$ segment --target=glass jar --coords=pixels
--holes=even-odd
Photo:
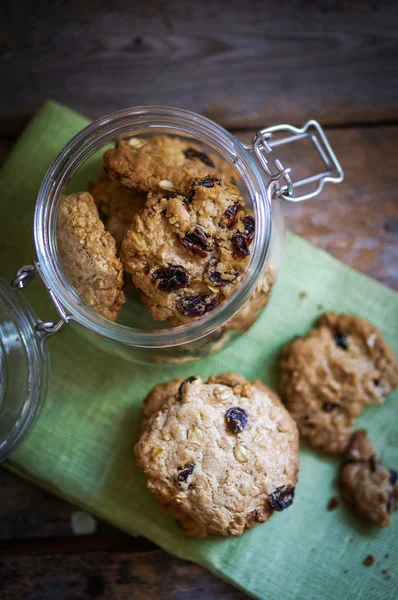
[[[22,295],[17,295],[11,289],[9,283],[0,278],[0,463],[7,457],[26,435],[38,414],[47,389],[48,375],[48,357],[35,331],[36,319],[31,308]]]
[[[39,191],[34,222],[34,234],[37,258],[30,266],[22,267],[18,273],[18,286],[23,287],[35,271],[40,275],[60,315],[59,323],[38,323],[38,329],[48,337],[59,331],[65,323],[75,326],[97,346],[138,362],[179,363],[195,360],[221,349],[252,324],[265,304],[280,268],[284,233],[280,199],[296,201],[312,196],[319,192],[325,181],[342,181],[343,174],[319,124],[310,121],[303,129],[283,125],[256,132],[252,146],[245,146],[219,125],[199,115],[183,110],[164,107],[138,107],[117,112],[97,120],[77,134],[63,149],[49,169]],[[249,264],[238,286],[227,300],[211,312],[186,324],[174,327],[154,321],[147,310],[136,298],[130,298],[123,307],[116,322],[105,319],[80,298],[64,273],[57,249],[57,222],[59,205],[63,194],[88,190],[88,183],[98,178],[102,169],[102,154],[109,144],[123,138],[152,136],[162,134],[187,138],[207,152],[211,152],[233,167],[237,184],[248,208],[254,214],[256,226]],[[277,160],[272,160],[274,146],[308,137],[313,142],[327,169],[293,184],[288,170]],[[295,190],[301,185],[317,185],[304,196],[295,196]],[[258,287],[265,276],[269,284],[262,297]],[[277,139],[281,132],[290,134],[282,139]]]

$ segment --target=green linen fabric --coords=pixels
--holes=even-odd
[[[201,540],[187,538],[146,489],[145,478],[135,465],[133,449],[140,418],[140,401],[153,385],[176,376],[185,377],[196,373],[204,376],[234,369],[249,379],[259,378],[276,388],[276,358],[282,346],[295,335],[303,333],[325,309],[353,313],[374,322],[382,331],[389,343],[398,351],[398,296],[391,290],[349,268],[293,234],[288,234],[284,267],[267,309],[249,332],[224,351],[196,363],[177,366],[137,366],[95,349],[72,325],[49,342],[51,361],[51,382],[43,410],[32,432],[4,465],[21,476],[130,533],[147,537],[166,550],[181,558],[196,562],[255,597],[309,600],[336,599],[396,599],[398,571],[398,514],[389,529],[382,530],[362,522],[343,507],[328,512],[327,504],[336,491],[334,482],[339,468],[339,460],[316,453],[303,443],[301,449],[301,468],[293,506],[238,538],[210,538]],[[0,172],[2,216],[0,228],[0,275],[11,279],[19,266],[30,262],[34,254],[32,219],[39,185],[54,157],[69,139],[88,123],[87,119],[60,105],[48,102],[38,113],[27,127]],[[366,428],[385,462],[392,467],[398,465],[397,393],[390,395],[384,405],[366,409],[357,424]],[[36,280],[24,291],[40,317],[47,320],[55,316],[43,286]],[[363,558],[372,553],[376,562],[372,567],[363,566]]]

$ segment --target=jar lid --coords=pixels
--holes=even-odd
[[[4,460],[16,447],[26,435],[30,429],[38,412],[46,391],[48,378],[48,356],[46,352],[41,346],[40,339],[35,329],[36,320],[32,308],[20,292],[15,292],[7,281],[0,277],[0,461]]]

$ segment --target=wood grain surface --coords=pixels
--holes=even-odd
[[[248,597],[195,565],[183,562],[159,550],[147,553],[97,553],[73,555],[53,555],[45,557],[27,556],[18,559],[10,558],[0,561],[0,597],[4,600],[58,600],[62,599],[75,600],[97,599],[122,600],[142,600],[163,598],[172,599],[188,598],[192,600],[201,600],[208,598],[219,600],[242,600]]]
[[[93,118],[129,105],[167,104],[203,113],[231,129],[247,143],[256,128],[283,121],[299,124],[316,117],[327,127],[328,137],[345,170],[345,182],[338,186],[328,186],[320,198],[297,205],[284,204],[287,227],[357,269],[398,290],[398,143],[398,12],[395,1],[363,2],[294,0],[286,5],[273,0],[240,2],[217,0],[206,2],[147,0],[143,2],[99,0],[40,0],[36,2],[3,0],[0,6],[0,68],[2,85],[0,97],[0,161],[5,158],[25,123],[46,98],[54,98]],[[246,596],[199,567],[173,558],[145,539],[130,537],[98,519],[96,533],[90,536],[75,536],[69,523],[75,508],[0,468],[0,600],[74,600],[169,599],[240,600]],[[314,159],[290,150],[281,155],[283,162],[293,167],[293,178],[318,168]]]
[[[350,2],[342,0],[291,0],[288,4],[272,0],[214,0],[210,2],[153,0],[142,2],[98,0],[73,1],[53,0],[18,0],[1,0],[0,41],[2,84],[0,99],[0,123],[4,134],[13,135],[46,98],[52,98],[95,117],[127,106],[161,104],[176,106],[203,113],[230,128],[260,127],[277,122],[301,122],[311,117],[329,124],[392,121],[398,119],[398,13],[395,0]]]

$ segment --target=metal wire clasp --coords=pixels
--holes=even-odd
[[[34,278],[37,273],[45,286],[50,297],[60,317],[60,318],[57,322],[51,321],[44,321],[40,319],[37,319],[35,329],[40,335],[41,343],[44,347],[45,342],[51,337],[59,333],[63,326],[69,323],[71,316],[65,310],[56,297],[47,283],[37,261],[33,259],[32,264],[22,266],[17,272],[15,279],[11,282],[11,286],[14,291],[18,291],[26,287]]]
[[[344,175],[343,171],[320,124],[314,120],[310,120],[301,129],[286,124],[273,126],[259,130],[253,137],[253,148],[257,158],[269,177],[274,197],[280,197],[290,202],[300,202],[318,195],[322,190],[326,182],[337,183],[343,181]],[[285,168],[279,159],[272,159],[273,149],[282,145],[296,142],[303,139],[310,139],[324,164],[325,170],[295,181],[290,177],[291,167]],[[294,193],[296,189],[307,185],[308,191],[300,195]],[[280,132],[290,132],[289,136],[274,136]],[[274,168],[269,164],[273,164]]]

